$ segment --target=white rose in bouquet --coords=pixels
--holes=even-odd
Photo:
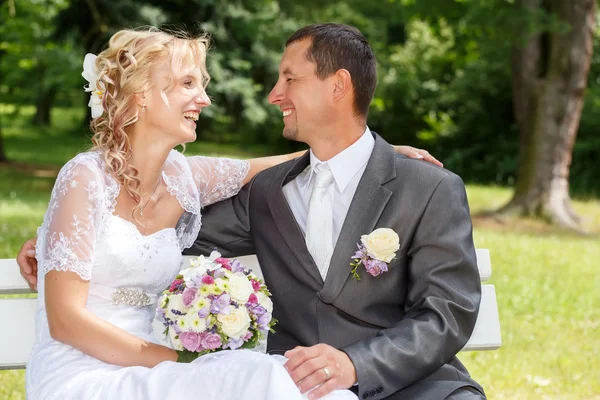
[[[254,292],[254,290],[251,283],[246,276],[242,273],[234,273],[229,278],[229,288],[232,299],[242,305],[247,303],[250,295]]]
[[[267,312],[272,313],[273,311],[273,304],[271,299],[266,295],[262,292],[257,292],[256,295],[258,299],[259,304],[267,310]]]
[[[242,337],[247,331],[249,329],[251,320],[245,307],[238,307],[240,308],[235,308],[228,314],[218,314],[217,319],[221,324],[221,328],[223,332],[230,337],[238,339]]]

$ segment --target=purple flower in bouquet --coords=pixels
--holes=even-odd
[[[193,288],[186,288],[183,292],[182,301],[184,306],[186,307],[190,307],[197,297],[197,290]]]
[[[248,311],[252,314],[256,316],[257,318],[260,317],[266,313],[267,311],[264,307],[258,304],[251,304],[247,306]]]
[[[231,265],[231,272],[235,273],[238,272],[244,272],[244,267],[236,258]]]
[[[272,317],[271,313],[266,312],[259,317],[258,318],[257,323],[259,327],[260,330],[265,331],[269,329],[269,324],[272,318]]]
[[[213,277],[209,275],[204,275],[202,278],[202,283],[205,284],[209,285],[214,284],[215,281]]]
[[[201,334],[194,332],[179,332],[179,338],[184,348],[190,351],[194,352],[198,350],[201,346]]]
[[[211,307],[207,306],[198,311],[198,316],[201,318],[206,318],[210,313],[210,308]]]
[[[250,332],[247,332],[243,337],[242,335],[242,340],[245,341],[247,341],[253,337],[253,333],[249,331]]]
[[[211,306],[211,314],[229,314],[231,298],[228,294],[225,293],[217,297],[214,297]]]
[[[222,343],[221,338],[218,334],[212,333],[205,333],[202,335],[201,342],[201,346],[205,349],[212,350],[221,347]]]
[[[197,289],[201,287],[202,285],[202,276],[198,275],[197,275],[193,277],[186,283],[187,288],[192,288]]]
[[[213,272],[214,279],[220,279],[224,277],[226,272],[226,270],[225,268],[221,268],[214,271]]]
[[[239,348],[243,345],[244,342],[242,338],[237,338],[239,339],[234,338],[230,338],[225,348],[230,348],[231,350],[235,350]]]

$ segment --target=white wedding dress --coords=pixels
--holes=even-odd
[[[250,166],[244,161],[203,157],[186,157],[172,150],[165,164],[162,178],[170,194],[176,197],[185,211],[176,228],[167,228],[149,235],[142,235],[132,223],[113,214],[119,189],[117,182],[105,172],[103,158],[99,152],[81,153],[63,167],[57,179],[43,223],[39,229],[37,246],[39,303],[36,318],[36,343],[26,371],[26,391],[29,400],[110,399],[170,399],[182,396],[198,399],[282,399],[291,400],[304,398],[282,365],[283,359],[248,350],[224,351],[204,356],[188,364],[165,361],[152,368],[138,366],[122,367],[100,361],[50,337],[44,301],[44,276],[50,270],[73,271],[89,283],[88,310],[117,327],[150,342],[156,342],[152,328],[157,295],[169,285],[180,269],[183,249],[191,246],[200,228],[200,207],[236,195]],[[350,391],[336,391],[325,397],[329,399],[357,399]]]

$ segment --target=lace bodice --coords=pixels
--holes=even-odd
[[[61,170],[56,181],[48,208],[42,225],[38,230],[37,256],[42,276],[50,270],[71,271],[76,272],[82,279],[90,280],[92,276],[94,258],[98,237],[105,232],[113,215],[120,186],[105,170],[103,160],[99,152],[81,153],[66,164]],[[240,189],[249,169],[249,165],[247,161],[205,157],[185,157],[174,149],[169,155],[163,170],[162,177],[170,194],[175,196],[185,211],[175,229],[177,242],[180,251],[192,245],[199,231],[201,224],[201,207],[235,195]],[[132,224],[131,229],[138,229]]]
[[[82,279],[90,281],[87,306],[91,311],[122,328],[130,331],[135,330],[121,314],[116,313],[112,299],[117,289],[130,290],[144,294],[144,299],[149,299],[148,307],[132,308],[129,316],[143,323],[135,325],[148,327],[154,311],[150,305],[175,277],[180,268],[182,250],[192,245],[201,227],[201,207],[234,195],[238,192],[249,169],[249,163],[245,161],[204,157],[186,157],[173,150],[165,162],[162,177],[170,194],[177,198],[184,211],[176,227],[163,229],[150,235],[142,235],[134,224],[113,214],[120,186],[104,169],[104,162],[99,152],[83,153],[68,162],[59,172],[42,226],[38,230],[36,256],[38,260],[38,284],[39,290],[37,334],[38,343],[50,341],[45,312],[44,285],[45,275],[52,270],[76,272]]]

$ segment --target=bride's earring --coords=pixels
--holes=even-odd
[[[146,110],[146,104],[143,104],[141,110],[141,111],[143,114]]]

